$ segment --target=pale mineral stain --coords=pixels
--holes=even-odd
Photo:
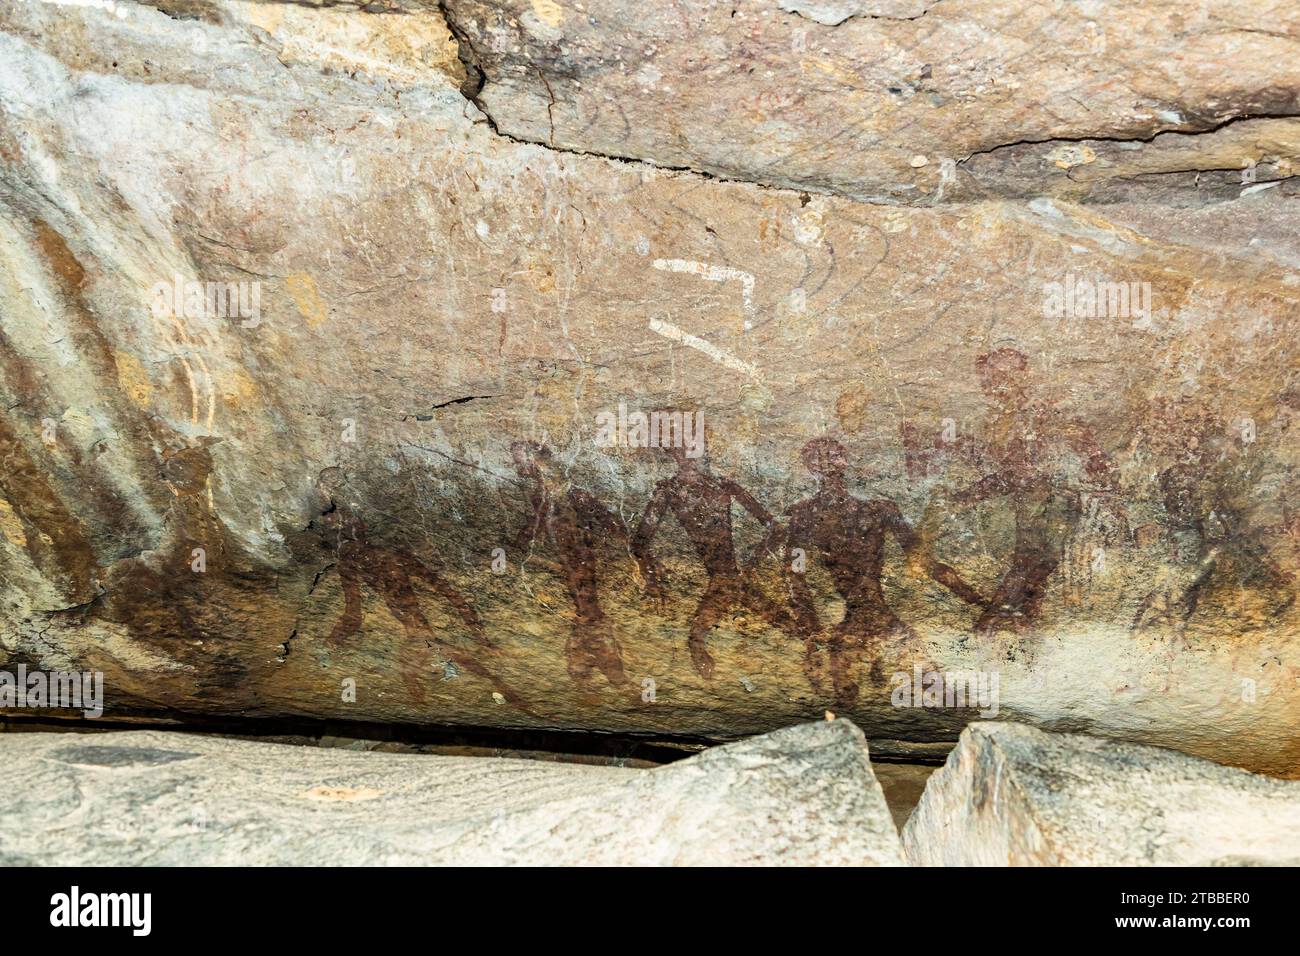
[[[242,11],[248,22],[274,36],[281,43],[277,58],[283,63],[318,63],[336,68],[392,78],[405,83],[418,83],[425,80],[430,68],[459,79],[463,78],[463,68],[457,55],[457,45],[440,16],[412,12],[400,17],[370,17],[358,19],[349,12],[318,8],[302,12],[280,5],[236,3],[234,9]]]

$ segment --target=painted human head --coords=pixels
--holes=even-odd
[[[807,442],[801,450],[801,459],[809,471],[820,478],[842,479],[847,466],[847,452],[841,443],[829,437],[820,437]]]
[[[1014,406],[1022,403],[1025,395],[1025,379],[1028,368],[1028,360],[1024,353],[1012,347],[1003,346],[982,354],[975,361],[981,389],[991,399],[1001,406]]]

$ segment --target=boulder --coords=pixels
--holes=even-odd
[[[901,866],[901,847],[860,730],[844,719],[805,724],[719,747],[650,771],[525,760],[392,754],[276,744],[162,731],[115,732],[90,735],[7,733],[0,742],[12,783],[0,797],[0,861],[7,864],[112,865],[874,865]]]
[[[931,777],[902,834],[908,863],[920,866],[1195,866],[1300,864],[1300,783],[1269,778],[1164,749],[1073,734],[1054,734],[1016,723],[976,722],[967,727],[945,765]]]

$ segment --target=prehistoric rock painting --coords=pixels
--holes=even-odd
[[[980,387],[990,405],[988,416],[975,436],[960,436],[943,450],[950,459],[962,460],[984,471],[984,476],[953,494],[951,500],[958,508],[1003,498],[1014,513],[1014,539],[1008,567],[974,627],[977,633],[990,636],[1002,630],[1025,632],[1038,620],[1050,576],[1055,572],[1082,513],[1081,494],[1108,495],[1117,491],[1115,465],[1097,443],[1088,425],[1033,395],[1026,355],[1015,348],[1003,347],[982,354],[975,360]],[[930,456],[917,440],[915,429],[903,431],[912,468],[925,469]],[[1073,462],[1082,463],[1082,475],[1070,467]]]
[[[492,644],[477,613],[463,595],[408,551],[369,543],[366,522],[341,500],[344,476],[339,468],[328,468],[320,474],[314,492],[315,519],[331,539],[336,555],[336,563],[346,604],[327,641],[340,644],[358,631],[362,623],[364,585],[381,597],[390,613],[402,625],[406,639],[397,663],[412,695],[418,700],[424,696],[424,682],[431,670],[433,650],[442,655],[459,669],[484,679],[509,702],[522,709],[527,709],[521,697],[472,655],[439,636],[426,619],[413,583],[419,581],[429,586],[457,612],[478,644],[489,649]]]
[[[0,458],[6,464],[0,476],[0,497],[7,522],[6,536],[25,551],[35,568],[49,579],[57,583],[62,594],[73,601],[88,601],[95,593],[95,579],[99,572],[93,550],[80,520],[66,506],[42,468],[33,459],[7,417],[0,414]],[[0,350],[7,348],[0,336]]]
[[[565,650],[569,675],[578,683],[588,684],[597,670],[613,685],[620,688],[628,683],[619,646],[610,621],[599,604],[596,545],[602,535],[609,534],[626,543],[629,535],[622,520],[603,506],[590,492],[574,487],[559,472],[548,448],[536,443],[519,441],[510,446],[516,469],[528,485],[531,515],[512,543],[523,552],[528,550],[539,535],[543,535],[559,559],[556,563],[529,558],[557,573],[565,582],[574,606],[574,622]]]
[[[715,663],[706,646],[706,638],[730,611],[742,608],[753,612],[775,627],[788,628],[791,624],[790,613],[763,594],[754,583],[747,567],[743,572],[735,556],[731,510],[733,502],[738,503],[767,529],[773,523],[772,515],[746,490],[732,479],[711,474],[707,465],[707,455],[692,460],[681,447],[662,449],[676,461],[678,471],[659,482],[632,538],[632,550],[639,563],[650,594],[663,598],[662,573],[652,548],[655,534],[665,515],[671,512],[684,530],[709,579],[692,618],[687,642],[694,667],[702,677],[711,678]]]
[[[223,578],[233,552],[227,530],[209,504],[210,486],[214,465],[211,450],[213,440],[205,439],[192,446],[164,447],[159,454],[155,473],[171,497],[163,515],[159,546],[150,553],[116,563],[104,573],[104,595],[93,612],[109,620],[129,621],[143,617],[166,623],[167,636],[174,641],[201,639],[208,633],[207,613],[203,597],[215,578]]]
[[[1174,638],[1187,645],[1187,625],[1210,590],[1214,578],[1226,568],[1233,572],[1232,586],[1239,588],[1254,586],[1274,596],[1273,616],[1292,606],[1296,597],[1294,580],[1272,555],[1262,539],[1264,529],[1252,526],[1242,492],[1249,485],[1252,456],[1244,451],[1241,440],[1219,416],[1187,400],[1161,402],[1152,410],[1146,431],[1151,453],[1162,464],[1154,481],[1166,518],[1168,532],[1173,541],[1171,558],[1188,571],[1181,580],[1159,584],[1144,597],[1133,619],[1133,630],[1143,631],[1158,623],[1171,625]],[[1281,508],[1285,525],[1289,506],[1284,497]]]
[[[13,105],[0,141],[0,659],[105,670],[110,711],[555,727],[729,737],[800,721],[859,687],[848,714],[908,745],[955,735],[966,714],[895,710],[869,671],[923,648],[936,665],[1001,670],[1008,716],[1133,736],[1279,772],[1300,768],[1298,430],[1294,428],[1299,278],[1294,75],[1268,6],[1228,0],[1237,31],[1222,31],[1222,10],[1190,14],[1186,31],[1144,30],[1142,5],[1111,6],[1108,63],[1148,66],[1094,77],[1099,96],[1073,97],[1055,36],[1078,39],[1088,12],[1003,17],[985,0],[912,21],[859,17],[825,31],[781,11],[692,6],[720,42],[706,50],[672,4],[541,24],[523,0],[413,5],[400,17],[329,6],[211,3],[213,17],[172,19],[135,5],[6,4],[0,12],[0,102]],[[594,443],[592,413],[624,402],[700,404],[716,432],[708,466],[664,459]],[[180,278],[205,287],[260,284],[260,323],[156,309],[155,284]],[[808,509],[792,531],[815,562],[800,595],[778,589],[773,564],[753,575],[749,540],[795,549],[784,516],[800,498]],[[1133,306],[1048,318],[1042,292],[1072,277],[1115,290],[1151,287]],[[800,448],[827,435],[849,450],[843,502],[799,462]],[[463,672],[444,684],[415,668],[344,699],[340,681],[396,667],[399,647]],[[891,575],[904,529],[893,502],[917,541],[903,556],[949,564],[988,606],[935,583],[942,570]],[[526,511],[535,537],[524,575],[494,575],[487,555],[508,543]],[[974,30],[1001,85],[956,69]],[[511,460],[512,438],[550,434],[553,463]],[[848,116],[893,116],[894,137],[840,136]],[[525,586],[547,559],[561,613],[544,613]],[[547,705],[544,719],[498,704],[488,692],[506,684]],[[1245,51],[1264,81],[1234,85],[1218,69]],[[824,634],[813,674],[828,690],[813,696],[805,673],[807,633]],[[348,489],[312,493],[321,470],[344,461]],[[337,550],[343,593],[311,591]],[[905,77],[880,49],[923,49]],[[700,67],[733,86],[664,82]],[[853,540],[828,571],[818,537]],[[729,73],[718,65],[736,50],[764,68]],[[647,676],[659,680],[653,707],[631,691]],[[739,653],[719,653],[723,642],[762,632]],[[556,46],[592,54],[573,71]],[[1238,690],[1245,677],[1258,682],[1258,707]],[[668,605],[650,614],[642,581]],[[1239,438],[1238,421],[1254,418],[1257,440]],[[204,55],[181,57],[202,32]]]
[[[904,519],[896,503],[882,499],[866,500],[851,494],[846,483],[847,452],[837,440],[824,438],[810,441],[802,449],[801,460],[818,481],[817,493],[790,506],[781,548],[788,577],[795,628],[805,644],[805,668],[811,684],[822,691],[821,668],[817,647],[823,636],[814,595],[803,572],[791,572],[791,557],[797,550],[806,556],[816,552],[831,576],[836,589],[845,602],[844,618],[833,627],[826,644],[832,688],[837,705],[847,707],[856,703],[858,692],[857,670],[869,662],[874,679],[882,679],[881,659],[911,656],[919,663],[916,633],[893,613],[880,586],[886,537],[893,536],[907,555],[909,562],[971,604],[983,608],[987,602],[950,567],[924,552],[918,535]]]
[[[1300,506],[1300,476],[1290,474],[1280,482],[1280,522],[1275,531],[1283,541],[1289,544],[1293,559],[1300,558]],[[1278,400],[1279,420],[1275,440],[1279,445],[1288,442],[1294,447],[1300,440],[1300,386],[1285,390]]]

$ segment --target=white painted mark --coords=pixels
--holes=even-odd
[[[653,263],[653,268],[663,271],[694,274],[710,281],[723,282],[737,279],[741,284],[745,331],[752,328],[754,276],[747,272],[726,266],[718,266],[703,262],[677,259],[656,259]]]
[[[758,379],[758,369],[753,365],[744,361],[721,348],[670,323],[657,319],[651,319],[649,325],[651,331],[703,353],[716,363]]]

